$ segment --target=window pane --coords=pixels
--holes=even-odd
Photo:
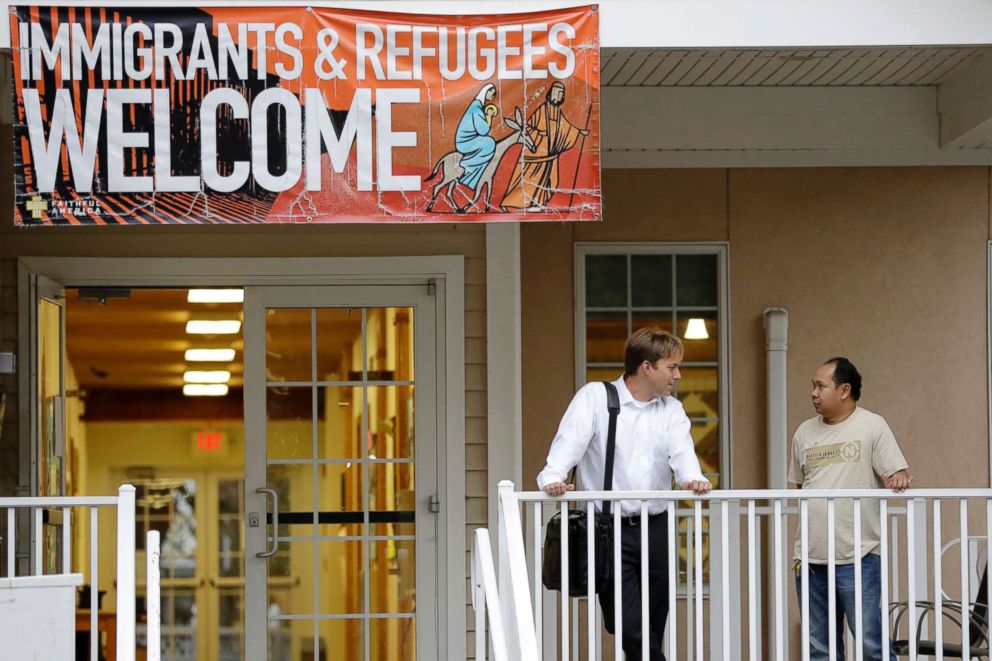
[[[719,416],[718,371],[717,367],[707,368],[700,368],[686,367],[681,370],[682,378],[677,385],[677,397],[682,403],[689,418],[715,418]]]
[[[311,387],[269,387],[266,392],[266,445],[268,458],[277,459],[294,459],[311,458],[313,454],[313,395]]]
[[[377,386],[367,388],[367,408],[369,417],[367,445],[370,458],[411,458],[415,456],[414,395],[413,386]]]
[[[719,427],[717,422],[713,421],[693,422],[691,428],[691,433],[694,441],[696,452],[703,472],[715,488],[719,488],[720,459],[719,444]]]
[[[266,310],[266,373],[268,381],[310,381],[313,375],[311,349],[311,309],[273,308]]]
[[[627,334],[627,316],[625,312],[591,312],[587,314],[586,327],[586,359],[587,363],[612,362],[622,362]]]
[[[320,568],[317,578],[318,602],[319,614],[351,614],[362,613],[365,602],[365,582],[363,569],[365,548],[365,541],[328,541],[317,544],[318,560]],[[313,571],[311,565],[305,573],[309,581]]]
[[[632,322],[632,332],[644,327],[655,327],[670,332],[674,332],[671,314],[666,312],[634,312]]]
[[[321,619],[318,624],[320,633],[320,656],[306,657],[302,658],[338,659],[345,660],[365,658],[364,620],[360,619],[334,620],[330,619]]]
[[[681,307],[688,306],[717,306],[718,302],[717,271],[717,259],[715,255],[677,255],[676,263],[677,306]]]
[[[240,515],[243,510],[241,499],[243,488],[243,482],[239,479],[226,479],[218,481],[218,511],[222,514],[236,514]]]
[[[625,307],[627,303],[626,282],[626,255],[586,255],[586,307]]]
[[[412,308],[368,308],[367,313],[367,327],[368,375],[369,380],[412,380],[414,377]]]
[[[714,362],[718,361],[718,331],[717,312],[696,312],[686,313],[679,316],[679,335],[683,340],[685,351],[683,362],[694,362],[699,361]],[[700,327],[705,328],[706,338],[698,338],[695,334],[693,339],[689,338],[690,323],[693,331],[698,331]]]
[[[357,380],[361,380],[361,362],[364,349],[362,343],[362,312],[360,308],[319,308],[316,313],[317,379],[334,381],[349,380],[353,371],[358,371]]]
[[[363,436],[363,389],[359,386],[331,386],[320,388],[318,393],[319,401],[323,403],[323,409],[318,413],[322,416],[318,439],[318,456],[322,458],[351,459],[363,457],[365,451],[360,442]]]
[[[240,661],[243,657],[243,611],[242,596],[240,590],[234,589],[220,589],[218,594],[219,612],[218,616],[219,634],[220,661]]]
[[[372,613],[415,613],[416,599],[415,581],[416,567],[415,541],[407,540],[379,540],[372,543],[370,562],[370,608]]]
[[[378,618],[370,621],[370,661],[391,661],[395,659],[414,660],[416,655],[416,621],[411,618]]]
[[[632,305],[636,307],[670,307],[672,303],[672,255],[631,255],[631,271]]]
[[[616,367],[592,368],[586,370],[587,377],[586,378],[587,382],[598,381],[614,381],[622,375],[624,370],[622,366]]]

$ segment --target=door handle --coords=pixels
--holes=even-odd
[[[272,501],[272,538],[273,542],[271,548],[265,551],[256,553],[256,557],[261,558],[271,558],[277,553],[278,549],[279,505],[279,497],[277,492],[273,489],[264,487],[256,488],[256,493],[263,494],[271,497]]]

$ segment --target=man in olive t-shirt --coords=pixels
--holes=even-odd
[[[788,481],[807,489],[867,489],[881,487],[902,491],[913,482],[906,462],[885,419],[857,405],[861,389],[861,376],[849,359],[838,357],[829,360],[818,369],[813,379],[812,402],[819,415],[801,424],[794,435]],[[835,500],[835,531],[836,659],[844,661],[843,624],[845,614],[853,636],[855,627],[855,595],[854,562],[860,561],[862,569],[862,602],[863,652],[865,661],[881,661],[880,560],[877,552],[880,542],[880,514],[877,500],[861,500],[861,549],[854,550],[853,500]],[[811,661],[827,661],[829,652],[827,504],[825,500],[810,500],[808,521],[810,652]],[[794,553],[797,589],[801,600],[801,541],[798,530]],[[890,652],[890,661],[895,661],[895,654]]]

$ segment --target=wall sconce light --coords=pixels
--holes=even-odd
[[[701,340],[708,339],[709,335],[706,327],[705,320],[701,318],[690,318],[688,322],[684,336],[685,339],[692,340]]]

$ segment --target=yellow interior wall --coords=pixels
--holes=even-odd
[[[217,422],[207,421],[149,422],[88,422],[84,424],[87,462],[86,477],[89,495],[114,495],[121,484],[128,480],[128,469],[139,469],[147,474],[149,468],[157,476],[184,476],[201,471],[243,472],[243,457],[244,439],[242,421]],[[113,609],[116,597],[112,584],[116,573],[116,527],[114,510],[101,511],[99,540],[100,556],[99,565],[100,589],[108,591],[103,606]],[[224,457],[208,456],[195,452],[194,434],[204,429],[226,432],[229,449]],[[143,554],[139,554],[137,569],[140,582],[144,581],[144,565]]]
[[[90,494],[113,494],[121,483],[136,475],[160,477],[192,477],[211,472],[244,474],[244,437],[242,421],[81,422],[77,416],[69,431],[81,458],[79,483]],[[321,542],[315,563],[313,542],[289,543],[291,576],[274,582],[291,585],[287,612],[311,613],[316,592],[320,613],[354,612],[363,608],[360,588],[363,553],[360,542]],[[410,542],[376,542],[370,570],[371,598],[378,611],[405,612],[413,608],[412,602],[403,602],[403,589],[410,586],[415,575],[415,559]],[[361,448],[357,437],[363,411],[361,388],[347,388],[352,406],[339,406],[341,388],[324,388],[324,420],[317,425],[318,458],[345,457]],[[394,310],[371,310],[366,321],[370,347],[379,347],[368,364],[371,370],[407,371],[403,356],[413,356],[412,324],[400,322]],[[324,511],[361,510],[364,490],[369,488],[359,464],[323,464],[317,466],[319,508]],[[382,458],[395,457],[402,430],[389,428],[388,421],[402,421],[400,387],[374,387],[369,391],[367,428]],[[275,420],[268,422],[267,433],[278,440],[280,456],[310,456],[313,437],[309,421]],[[313,506],[313,470],[312,466],[276,466],[269,470],[287,476],[288,498],[280,504],[280,510],[309,511]],[[382,658],[399,659],[412,652],[408,641],[404,647],[400,622],[388,619],[377,632],[371,644],[388,655]],[[396,471],[408,471],[412,480],[412,466],[368,466],[380,473],[372,509],[389,509],[396,502]],[[194,439],[200,429],[225,432],[227,448],[221,457],[197,451]],[[99,564],[100,588],[109,591],[104,606],[113,609],[115,596],[112,586],[116,558],[112,552],[102,552]],[[293,658],[309,647],[312,623],[296,622],[287,625],[292,634]],[[363,352],[360,338],[355,338],[341,365],[341,374],[361,368]],[[100,549],[115,549],[115,527],[110,515],[100,517]],[[320,534],[358,534],[344,526],[320,526]],[[403,534],[407,531],[379,525],[372,534]],[[397,508],[413,509],[411,484],[408,498],[401,495]],[[293,526],[288,534],[299,536],[314,534],[305,526]],[[143,583],[144,556],[139,553],[139,583]],[[210,578],[213,567],[199,567],[199,576]],[[399,572],[391,571],[391,560],[402,559]],[[348,640],[350,654],[358,654],[358,643]],[[206,507],[198,488],[197,508]],[[74,410],[81,414],[81,403]]]

